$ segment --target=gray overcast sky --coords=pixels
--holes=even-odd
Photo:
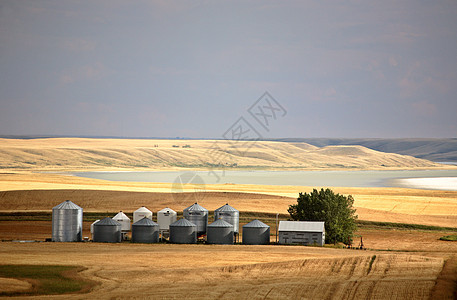
[[[0,135],[34,134],[220,138],[238,118],[243,117],[265,137],[457,137],[457,1],[235,1],[41,1],[1,0],[0,8]],[[246,111],[266,90],[288,111],[286,115],[271,122],[268,133]]]

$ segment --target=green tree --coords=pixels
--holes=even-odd
[[[354,198],[351,195],[347,196],[336,194],[328,188],[319,190],[315,189],[310,193],[300,193],[296,204],[289,206],[288,211],[293,220],[308,221],[325,221],[326,243],[346,242],[352,237],[355,230],[357,229],[355,221],[357,218],[356,211],[353,207]]]

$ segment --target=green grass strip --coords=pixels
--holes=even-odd
[[[22,291],[0,292],[0,296],[7,296],[50,295],[72,293],[79,292],[85,289],[89,290],[92,285],[89,281],[85,281],[77,275],[78,271],[82,270],[82,267],[72,266],[35,265],[0,265],[0,277],[20,279],[32,283],[32,289]]]

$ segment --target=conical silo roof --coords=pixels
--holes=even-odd
[[[143,206],[139,208],[134,212],[145,212],[152,213],[152,211],[151,211],[144,206]]]
[[[75,204],[71,201],[69,200],[67,200],[54,207],[52,208],[55,209],[60,209],[58,210],[69,209],[73,210],[76,209],[82,209],[82,208]]]
[[[155,222],[146,217],[144,217],[144,218],[132,224],[134,225],[131,226],[157,226],[159,225]]]
[[[184,211],[201,211],[208,212],[208,210],[196,203],[194,203],[194,204],[184,209]]]
[[[158,212],[159,213],[177,213],[172,209],[167,207],[163,209]]]
[[[107,217],[94,224],[94,226],[121,226],[121,223],[118,222],[114,220],[109,217]]]
[[[183,218],[169,225],[171,227],[196,227],[196,225],[195,224],[191,222],[186,219]]]
[[[115,220],[121,220],[130,221],[130,218],[126,215],[122,212],[124,211],[120,211],[119,213],[115,215],[112,219]]]
[[[228,203],[219,208],[214,211],[217,212],[230,212],[228,211],[233,212],[239,212],[239,211],[231,206]]]
[[[257,220],[254,220],[247,224],[242,227],[244,228],[264,228],[271,227],[262,222],[256,219]]]
[[[218,220],[208,225],[208,227],[220,227],[225,228],[229,227],[233,228],[233,225],[221,219]]]

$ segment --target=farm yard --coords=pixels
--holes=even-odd
[[[271,227],[270,242],[275,242],[275,217],[279,212],[279,220],[288,220],[287,207],[295,202],[299,192],[310,192],[314,187],[241,184],[215,184],[206,186],[206,190],[194,194],[195,186],[183,186],[182,193],[170,193],[172,187],[170,183],[119,182],[68,176],[69,166],[48,166],[40,151],[27,158],[39,157],[45,167],[6,169],[0,175],[0,265],[49,268],[66,266],[74,268],[73,273],[61,273],[81,286],[80,291],[62,295],[57,293],[48,298],[129,298],[133,297],[164,298],[291,299],[454,299],[457,288],[457,242],[439,240],[444,236],[455,235],[457,231],[457,191],[449,191],[396,188],[372,188],[338,187],[332,188],[335,192],[353,196],[358,216],[358,226],[353,245],[357,247],[362,237],[365,250],[346,249],[339,245],[326,245],[322,247],[269,245],[255,246],[239,245],[220,245],[133,244],[128,241],[116,244],[87,242],[77,243],[43,242],[52,236],[51,208],[65,200],[70,200],[84,208],[83,236],[90,237],[90,224],[96,219],[113,216],[121,210],[130,216],[138,207],[145,206],[154,212],[154,220],[158,210],[169,207],[177,211],[179,219],[184,208],[196,202],[208,209],[211,223],[214,210],[227,202],[240,211],[240,227],[257,218]],[[36,279],[0,276],[0,294],[24,297],[43,297],[36,290],[39,285]],[[10,146],[8,154],[14,159],[15,148]],[[75,169],[84,170],[88,165],[82,165]],[[25,146],[16,145],[21,152]]]

